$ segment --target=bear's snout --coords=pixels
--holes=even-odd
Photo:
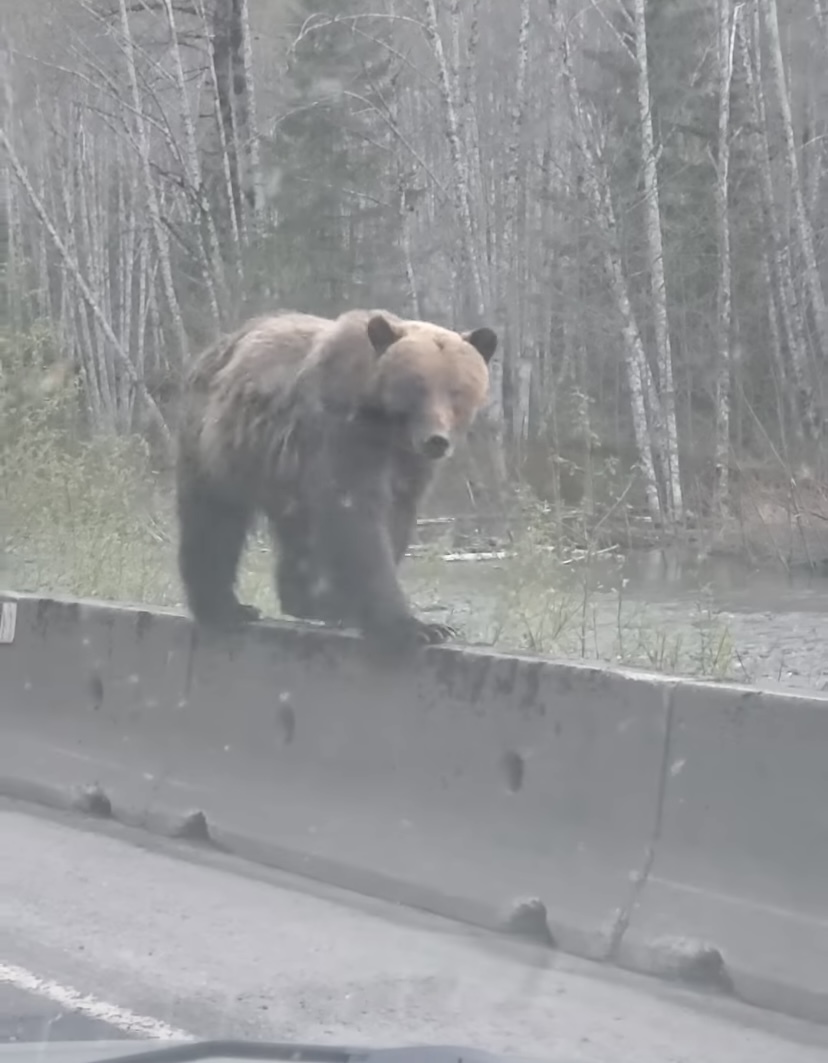
[[[434,433],[427,437],[422,444],[422,449],[425,456],[432,460],[437,460],[444,457],[449,453],[451,446],[451,442],[448,436],[442,433]]]

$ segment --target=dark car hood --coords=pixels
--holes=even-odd
[[[125,1039],[110,1041],[61,1041],[21,1042],[0,1044],[0,1063],[35,1063],[42,1060],[51,1063],[95,1063],[100,1060],[129,1055],[158,1048],[170,1048],[180,1042]],[[350,1054],[354,1063],[577,1063],[573,1060],[549,1059],[543,1061],[528,1057],[487,1052],[463,1046],[445,1046],[426,1045],[371,1049],[360,1047],[343,1046],[342,1051]],[[229,1053],[225,1057],[211,1057],[210,1063],[238,1063],[238,1058]],[[329,1049],[338,1046],[325,1045]]]

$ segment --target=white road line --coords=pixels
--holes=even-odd
[[[127,1009],[108,1003],[90,995],[84,995],[71,988],[47,979],[42,979],[20,967],[0,963],[0,986],[6,984],[18,989],[42,996],[61,1006],[117,1028],[122,1032],[147,1038],[170,1040],[195,1040],[192,1035],[149,1017],[138,1015]]]

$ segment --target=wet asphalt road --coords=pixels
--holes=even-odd
[[[828,1056],[827,1029],[513,943],[417,913],[253,868],[221,855],[198,854],[174,843],[152,843],[145,835],[61,817],[30,814],[26,807],[0,802],[0,840],[11,859],[0,860],[0,975],[0,1023],[3,1039],[118,1038],[137,1016],[204,1039],[235,1037],[376,1046],[430,1043],[464,1045],[572,1063],[822,1063]],[[25,971],[46,983],[97,1003],[99,1016],[132,1016],[115,1028],[9,986],[9,972]]]
[[[117,1040],[130,1036],[116,1027],[57,1004],[41,995],[21,990],[14,986],[0,984],[0,1043],[102,1040]]]

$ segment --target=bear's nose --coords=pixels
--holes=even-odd
[[[450,441],[447,436],[440,434],[432,434],[423,445],[424,454],[431,459],[438,459],[444,456],[448,452],[450,445]]]

